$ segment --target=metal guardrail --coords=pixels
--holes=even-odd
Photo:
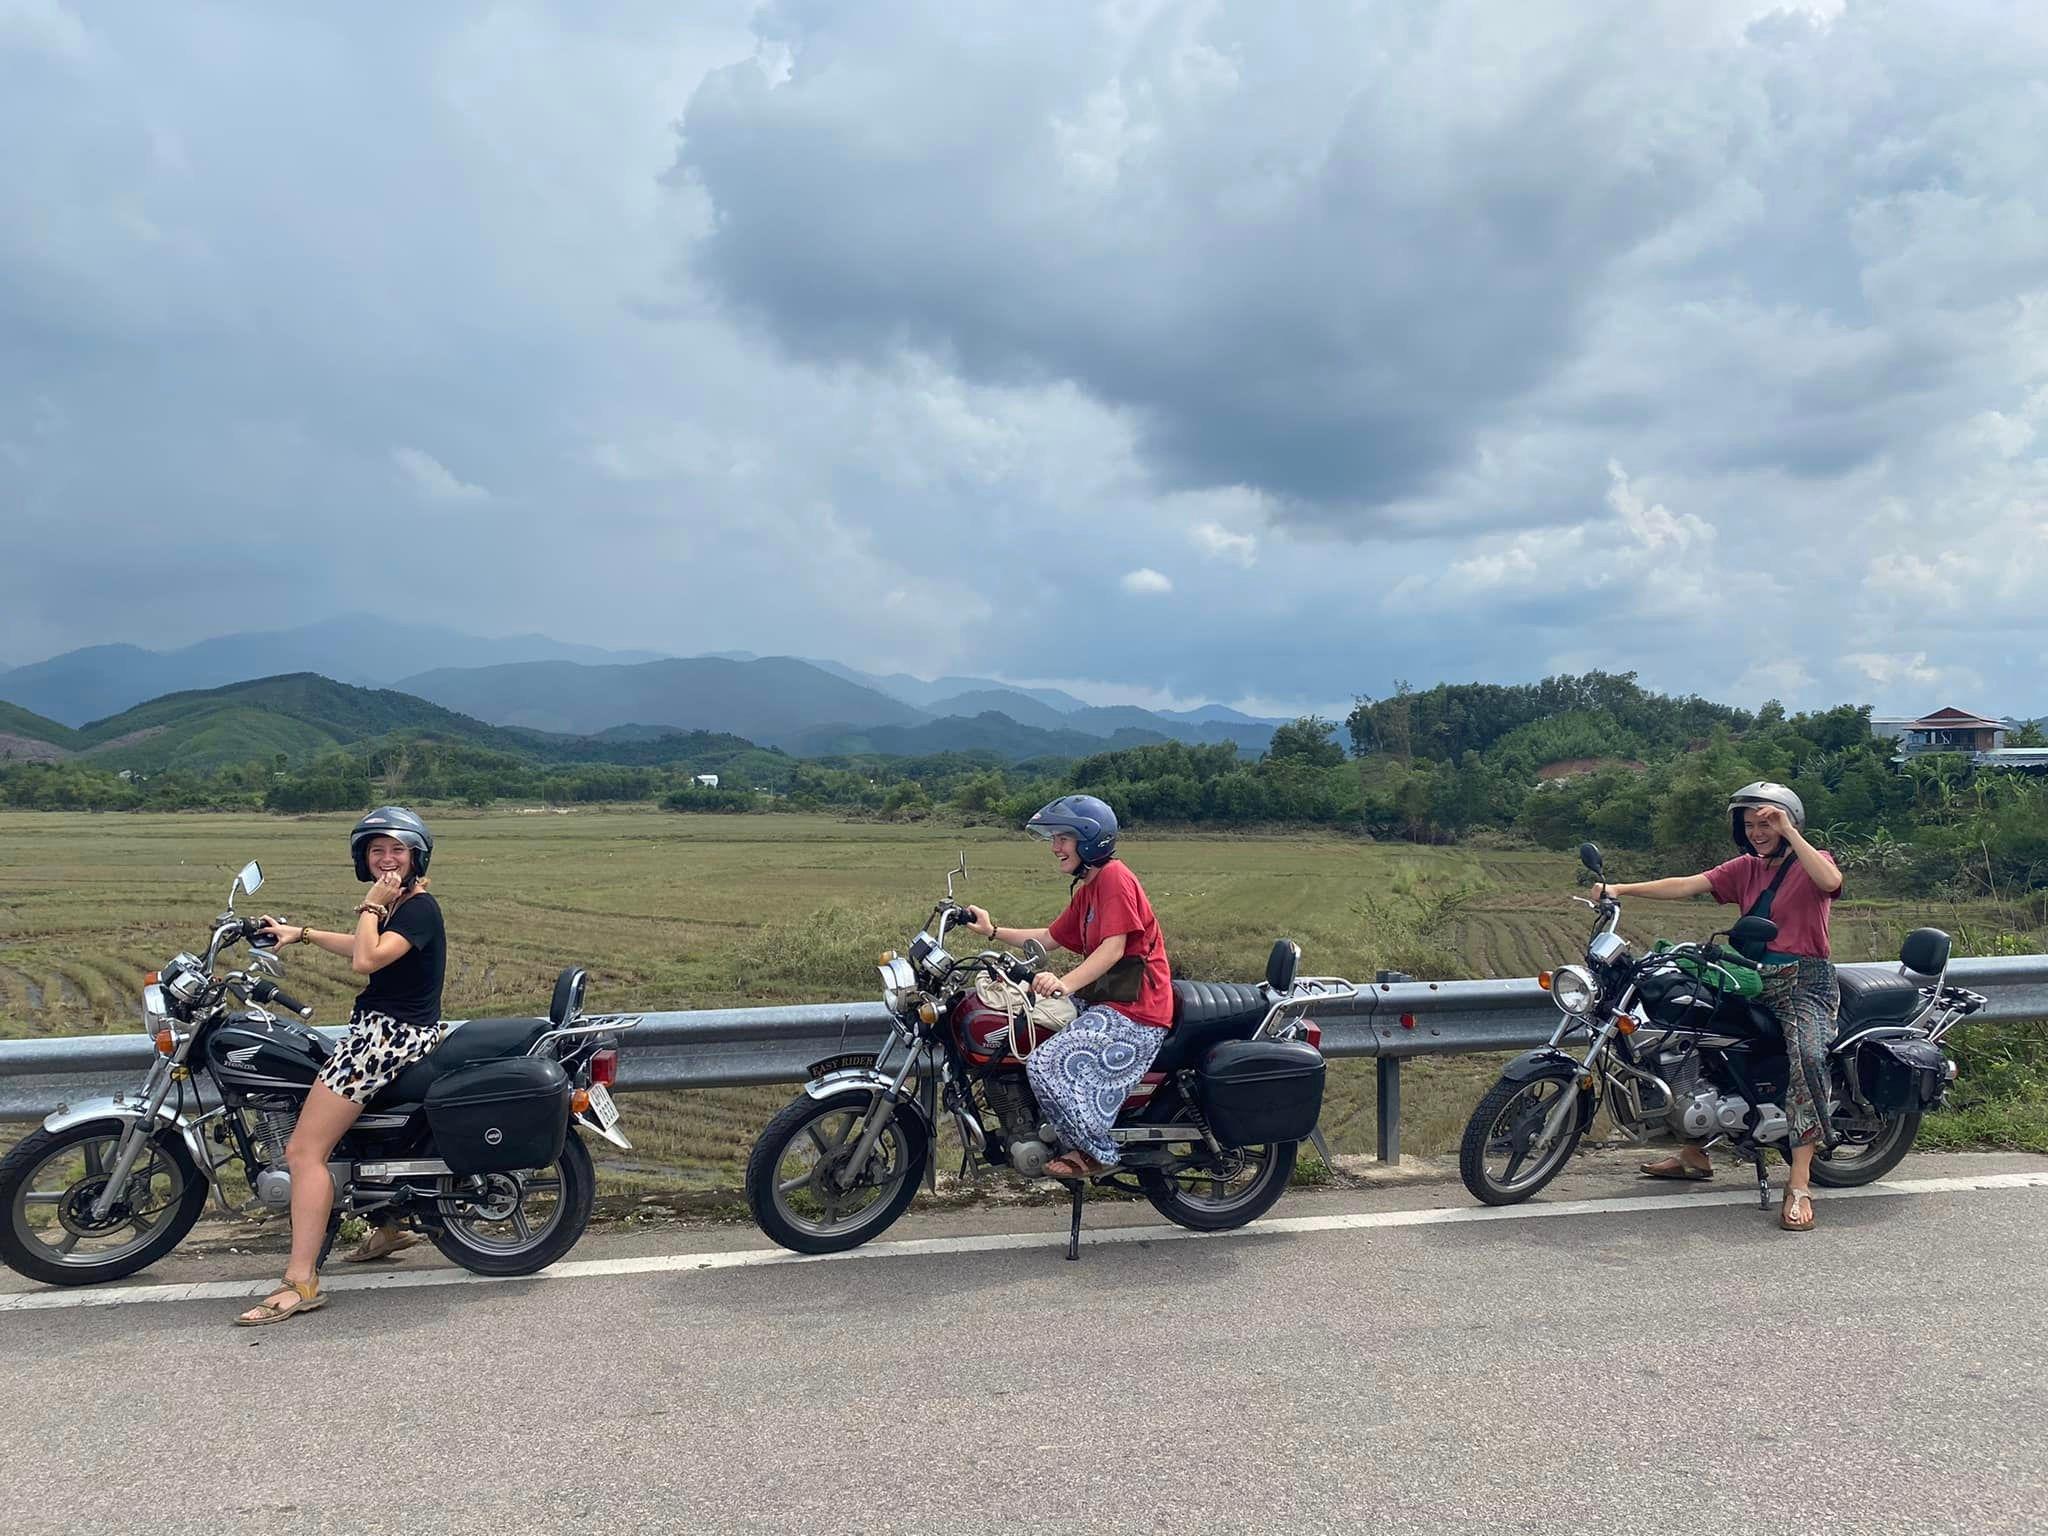
[[[1388,1163],[1399,1159],[1401,1062],[1414,1057],[1522,1050],[1545,1043],[1559,1016],[1549,995],[1531,980],[1372,983],[1335,995],[1309,1010],[1322,1029],[1326,1055],[1377,1061],[1378,1156]],[[809,1064],[844,1051],[870,1049],[890,1026],[882,1004],[874,1002],[648,1013],[622,1040],[618,1091],[682,1090],[801,1081]],[[139,1029],[130,1034],[0,1041],[0,1121],[35,1121],[62,1105],[135,1086],[154,1051]],[[1956,960],[1948,980],[1987,995],[1991,1005],[1977,1020],[2048,1020],[2048,954]],[[1842,969],[1895,974],[1893,964],[1872,963]]]

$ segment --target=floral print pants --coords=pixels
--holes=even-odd
[[[1797,1146],[1819,1141],[1831,1104],[1828,1051],[1836,1032],[1841,997],[1835,971],[1829,960],[1802,957],[1795,963],[1763,966],[1764,989],[1760,1000],[1772,1009],[1784,1034],[1788,1057],[1787,1111],[1791,1128],[1790,1145]]]
[[[1107,1005],[1096,1004],[1078,1015],[1075,1021],[1032,1050],[1026,1060],[1027,1074],[1041,1110],[1067,1145],[1108,1166],[1120,1162],[1120,1148],[1106,1135],[1131,1090],[1142,1078],[1164,1043],[1167,1031],[1134,1022]]]

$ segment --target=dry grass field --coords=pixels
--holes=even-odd
[[[963,848],[971,870],[963,894],[1010,924],[1048,920],[1067,892],[1042,843],[1016,832],[784,816],[689,816],[625,807],[556,812],[437,810],[433,886],[448,916],[452,952],[444,1008],[450,1018],[539,1011],[561,965],[588,965],[595,1009],[663,1009],[867,998],[874,952],[908,938]],[[1575,956],[1586,932],[1583,910],[1568,904],[1578,865],[1569,854],[1369,844],[1329,835],[1155,835],[1129,838],[1126,851],[1158,908],[1179,972],[1207,978],[1255,979],[1274,936],[1297,938],[1312,971],[1364,979],[1384,965],[1423,975],[1517,976]],[[197,946],[244,860],[263,863],[262,911],[341,927],[357,897],[344,846],[351,817],[0,813],[0,1036],[100,1033],[136,1027],[140,976],[179,949]],[[732,1187],[745,1147],[787,1088],[636,1097],[623,1104],[637,1153],[614,1178],[651,1178],[695,1188]],[[1889,957],[1906,929],[1929,920],[1960,932],[2028,933],[2021,912],[1850,901],[1836,910],[1837,953],[1846,960]],[[1490,1059],[1458,1058],[1412,1065],[1404,1091],[1404,1147],[1419,1154],[1446,1149],[1495,1066]],[[1370,1150],[1374,1134],[1370,1064],[1336,1063],[1325,1129],[1338,1152]],[[355,982],[332,956],[287,950],[288,982],[329,1023],[344,1020]],[[1636,903],[1625,926],[1635,937],[1699,935],[1726,917],[1709,905]]]

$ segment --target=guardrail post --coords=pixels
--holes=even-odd
[[[1376,1061],[1377,1156],[1381,1163],[1389,1165],[1398,1164],[1400,1157],[1400,1117],[1401,1059],[1397,1057],[1382,1057]]]

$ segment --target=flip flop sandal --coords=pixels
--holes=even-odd
[[[354,1250],[343,1256],[343,1263],[368,1263],[392,1258],[420,1242],[418,1235],[406,1229],[378,1226]]]
[[[280,1305],[273,1305],[267,1298],[252,1310],[256,1315],[238,1315],[234,1321],[236,1326],[261,1326],[279,1322],[301,1313],[319,1309],[327,1304],[328,1296],[320,1291],[317,1280],[305,1285],[287,1280],[281,1283],[276,1292],[289,1291],[295,1293],[295,1299]]]
[[[1048,1162],[1044,1171],[1051,1177],[1068,1179],[1097,1177],[1111,1171],[1111,1165],[1100,1163],[1084,1153],[1070,1152]]]
[[[1699,1169],[1687,1164],[1681,1159],[1674,1156],[1638,1166],[1640,1175],[1645,1178],[1685,1181],[1706,1181],[1713,1177],[1713,1169]]]
[[[1806,1190],[1788,1190],[1781,1205],[1780,1228],[1787,1231],[1804,1232],[1813,1230],[1815,1224],[1814,1205],[1810,1195]]]

